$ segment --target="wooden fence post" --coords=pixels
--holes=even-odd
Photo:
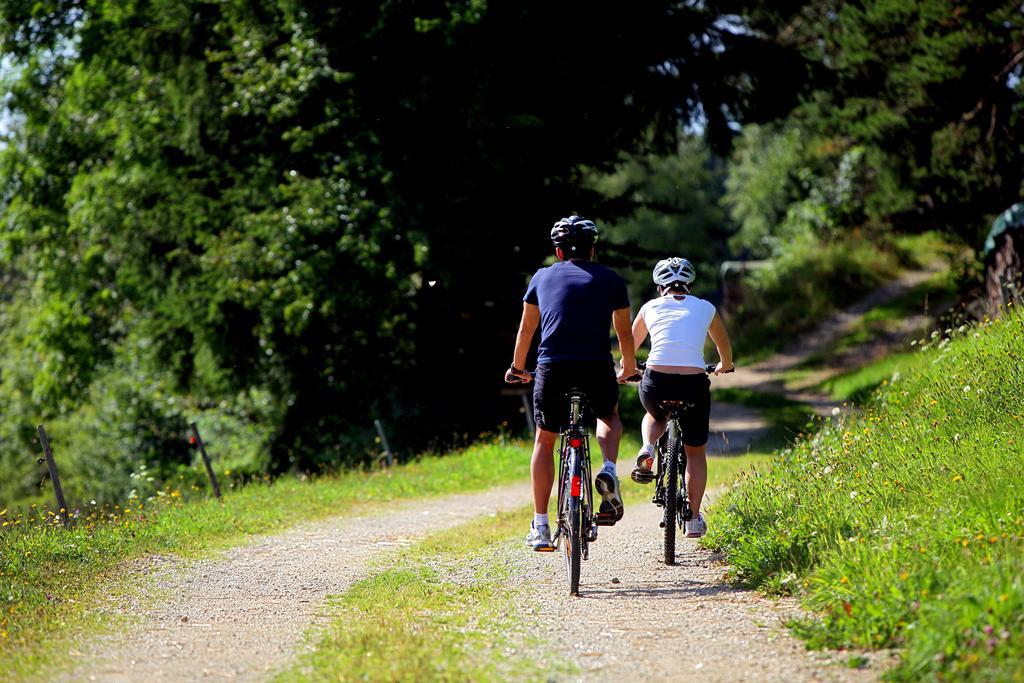
[[[219,485],[204,443],[199,433],[196,422],[192,422],[190,425],[192,431],[194,443],[199,449],[209,478],[215,495],[219,500],[222,496]]]
[[[524,412],[529,430],[529,433],[532,438],[536,431],[536,427],[530,398],[529,398],[525,392],[521,396]]]
[[[393,463],[393,455],[388,443],[382,422],[378,419],[374,419],[374,423],[383,448],[387,467],[391,467]]]
[[[40,424],[38,427],[38,434],[44,453],[59,510],[60,518],[63,524],[66,528],[70,526],[70,513],[67,506],[62,489],[56,465],[44,426]]]

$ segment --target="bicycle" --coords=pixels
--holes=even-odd
[[[570,410],[570,417],[567,426],[562,430],[559,450],[560,458],[559,463],[557,517],[558,527],[552,541],[553,551],[563,544],[570,595],[578,596],[582,559],[589,559],[589,544],[597,540],[598,519],[594,513],[589,444],[589,436],[583,417],[586,398],[582,392],[574,389],[567,394]]]
[[[675,565],[676,530],[693,519],[684,475],[680,477],[680,472],[686,473],[686,454],[682,444],[681,418],[694,404],[676,400],[665,400],[660,403],[668,412],[668,427],[656,445],[655,491],[651,502],[664,509],[664,513],[660,526],[664,531],[664,560],[666,565]],[[716,368],[715,364],[705,366],[705,371],[709,376]],[[640,380],[641,376],[630,377],[630,381]],[[638,362],[638,367],[643,368],[642,364]],[[734,368],[725,372],[733,372]]]
[[[589,434],[584,417],[587,400],[585,393],[578,389],[572,388],[563,397],[569,404],[569,421],[560,433],[557,514],[557,527],[550,547],[543,549],[544,552],[556,552],[561,544],[564,554],[570,595],[578,597],[582,560],[589,559],[589,545],[597,540],[597,527],[614,525],[617,520],[613,513],[594,512],[593,493],[593,482],[590,463]],[[528,377],[516,383],[528,383],[532,378]]]

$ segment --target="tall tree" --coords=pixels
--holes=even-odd
[[[1024,134],[1021,79],[1024,56],[1024,16],[1019,3],[999,0],[964,3],[953,0],[866,0],[840,3],[827,0],[808,3],[790,18],[776,18],[770,30],[781,44],[793,46],[827,70],[832,78],[797,110],[793,121],[831,137],[840,146],[862,145],[867,166],[874,170],[861,190],[869,217],[903,230],[941,228],[978,247],[989,217],[1019,199],[1024,189]]]
[[[570,210],[586,212],[601,198],[579,185],[580,167],[610,168],[622,152],[648,146],[672,149],[681,123],[698,120],[716,148],[726,147],[736,121],[789,110],[802,80],[802,62],[787,50],[699,3],[653,2],[632,8],[590,3],[395,2],[332,5],[295,0],[246,2],[197,0],[111,3],[94,0],[1,0],[0,39],[22,73],[10,104],[22,119],[12,143],[0,156],[5,171],[3,252],[7,268],[22,273],[19,318],[8,329],[42,366],[14,376],[42,414],[72,409],[102,374],[130,367],[196,404],[225,400],[256,388],[272,396],[277,467],[361,456],[346,438],[368,434],[371,413],[390,416],[419,441],[494,424],[504,349],[494,344],[510,335],[524,279],[548,249],[547,225]]]

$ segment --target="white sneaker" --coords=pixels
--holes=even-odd
[[[531,547],[536,551],[549,551],[552,547],[550,528],[549,525],[543,524],[536,526],[531,521],[531,528],[526,540],[526,544]]]
[[[699,515],[694,519],[684,522],[685,538],[698,538],[703,536],[707,531],[707,526],[701,514],[697,514]]]
[[[599,513],[596,520],[599,525],[612,526],[623,517],[624,508],[621,497],[619,483],[614,466],[605,466],[595,478],[594,484],[597,492],[601,497],[602,501],[599,506]]]

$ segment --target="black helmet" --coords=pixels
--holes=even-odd
[[[551,238],[554,245],[568,252],[576,252],[578,248],[585,251],[596,242],[598,235],[597,227],[593,222],[577,215],[573,215],[561,219],[555,223],[551,231]]]

